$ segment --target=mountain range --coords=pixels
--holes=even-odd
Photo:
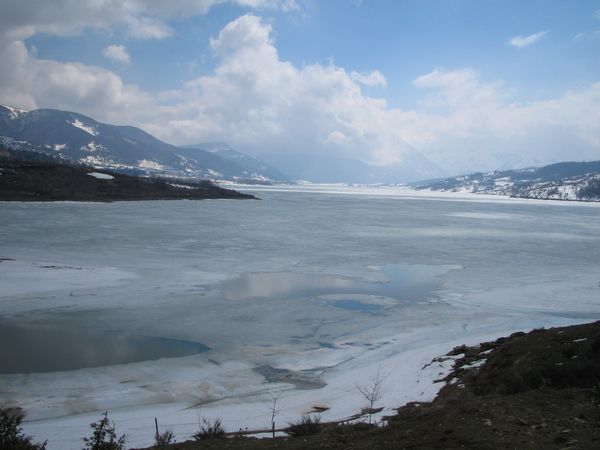
[[[510,197],[567,200],[600,201],[600,161],[593,161],[589,162],[567,162],[557,163],[537,168],[531,168],[512,170],[495,171],[484,173],[480,172],[437,180],[414,183],[413,187],[420,189],[427,189],[437,191],[466,192],[502,195],[512,196]]]
[[[10,148],[36,146],[35,150],[101,169],[107,169],[139,175],[197,178],[248,183],[277,183],[300,180],[318,183],[328,182],[351,183],[394,183],[441,176],[444,171],[416,151],[407,151],[403,162],[392,166],[375,166],[359,160],[341,156],[290,153],[286,151],[262,154],[260,159],[237,151],[224,142],[210,142],[178,147],[161,141],[137,127],[104,124],[79,113],[50,109],[40,109],[29,111],[0,105],[0,138],[11,138]]]
[[[292,154],[285,152],[261,155],[261,159],[236,151],[224,142],[211,142],[179,147],[163,142],[138,128],[105,124],[78,113],[50,109],[24,110],[0,105],[0,142],[6,149],[32,151],[46,154],[69,163],[83,164],[90,167],[135,175],[187,179],[203,179],[241,183],[287,183],[291,180],[300,180],[318,183],[393,183],[428,178],[433,180],[424,182],[412,182],[414,188],[444,191],[457,191],[505,195],[515,197],[572,200],[600,200],[600,161],[559,163],[537,168],[481,172],[436,180],[444,171],[416,152],[408,154],[408,159],[399,164],[388,166],[376,166],[354,159],[330,155]]]
[[[245,175],[244,180],[265,181],[263,182],[274,181],[287,181],[288,177],[272,166],[260,159],[234,150],[226,143],[222,142],[209,142],[197,144],[182,146],[178,148],[178,154],[191,159],[197,159],[199,154],[203,154],[207,152],[220,158],[228,162],[229,166],[238,165]]]
[[[40,109],[28,111],[0,105],[0,136],[5,144],[14,149],[21,147],[25,149],[43,152],[57,157],[97,168],[141,175],[178,177],[179,178],[197,178],[243,182],[280,182],[287,181],[285,176],[255,158],[245,156],[223,145],[217,148],[210,144],[200,144],[187,148],[180,148],[161,141],[140,129],[129,126],[119,126],[102,123],[81,114],[51,109]]]

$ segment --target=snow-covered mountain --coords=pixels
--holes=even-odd
[[[42,109],[27,111],[0,105],[0,137],[11,138],[10,148],[33,146],[35,150],[98,168],[152,175],[201,178],[236,181],[246,180],[262,182],[273,180],[269,175],[254,168],[245,167],[243,163],[224,158],[213,152],[197,149],[193,153],[163,142],[140,129],[135,127],[104,124],[82,114],[51,109]]]
[[[418,189],[426,189],[440,191],[454,191],[505,195],[513,197],[546,199],[571,200],[600,201],[600,160],[590,162],[568,162],[552,164],[538,168],[531,168],[515,170],[497,171],[485,173],[481,172],[438,180],[415,183],[414,187]]]
[[[243,167],[245,178],[252,180],[274,181],[287,182],[288,178],[276,168],[257,158],[237,151],[231,148],[227,143],[221,142],[208,142],[199,144],[180,146],[179,154],[189,157],[194,158],[199,151],[204,151],[218,156],[227,161],[237,164]]]

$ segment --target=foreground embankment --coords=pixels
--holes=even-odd
[[[588,324],[557,328],[535,330],[529,333],[518,333],[473,347],[460,346],[441,359],[450,358],[455,359],[454,370],[444,379],[447,383],[433,402],[425,403],[412,403],[398,409],[397,414],[386,418],[386,425],[379,427],[358,423],[348,425],[330,424],[307,428],[307,435],[258,440],[242,437],[190,441],[167,447],[174,449],[214,449],[218,448],[249,449],[293,448],[469,448],[488,449],[507,448],[586,449],[597,448],[600,444],[600,321]]]

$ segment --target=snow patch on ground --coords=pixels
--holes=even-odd
[[[67,146],[67,144],[65,143],[63,144],[55,144],[52,146],[53,150],[60,152],[60,151],[64,150]]]
[[[112,169],[130,169],[134,168],[133,166],[116,162],[109,158],[100,156],[96,154],[97,155],[90,155],[79,159],[79,161],[83,163],[99,169],[103,169],[107,170]]]
[[[66,122],[80,129],[93,136],[97,136],[100,134],[99,133],[93,126],[87,125],[82,122],[78,119],[76,119],[72,122]]]
[[[92,172],[87,174],[87,175],[94,177],[98,179],[107,180],[114,179],[114,176],[108,174],[96,172]]]
[[[103,167],[113,165],[113,161],[106,158],[95,156],[87,156],[79,159],[81,160],[78,161],[85,163],[85,164],[89,164],[95,167]]]
[[[486,359],[482,359],[477,361],[476,361],[469,364],[466,364],[460,367],[460,369],[470,369],[479,368],[483,366],[486,362]]]
[[[504,178],[499,178],[495,180],[494,181],[495,185],[500,187],[511,186],[512,184],[512,182],[510,178],[508,177],[502,177]]]
[[[150,160],[144,159],[138,161],[138,167],[145,169],[162,170],[164,170],[165,167],[157,162]]]
[[[92,153],[103,150],[107,150],[105,149],[107,148],[100,144],[96,144],[93,140],[91,142],[84,146],[80,147],[81,150],[84,151]]]
[[[187,185],[171,183],[167,183],[170,185],[174,187],[188,189],[196,189],[195,187]]]
[[[208,174],[213,177],[219,177],[223,175],[223,174],[219,172],[212,169],[208,169]]]
[[[25,114],[29,112],[29,111],[9,106],[3,106],[10,111],[12,121],[13,120],[18,119],[20,116]]]

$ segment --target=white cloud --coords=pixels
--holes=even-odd
[[[132,85],[125,84],[119,76],[104,68],[76,63],[63,63],[54,61],[39,59],[29,53],[25,45],[18,41],[0,49],[0,58],[3,62],[3,69],[0,73],[0,103],[19,105],[27,109],[42,107],[54,108],[78,111],[109,122],[126,123],[130,119],[138,123],[148,118],[152,111],[160,111],[151,96]]]
[[[196,15],[205,14],[215,5],[229,2],[245,7],[260,10],[278,10],[286,12],[294,11],[300,9],[296,0],[167,0],[128,0],[138,11],[142,11],[147,14],[157,16],[162,18],[187,17]]]
[[[576,92],[568,92],[554,99],[524,103],[514,101],[511,90],[502,83],[482,83],[478,73],[471,69],[448,71],[437,69],[431,73],[417,79],[414,83],[428,91],[423,104],[432,108],[420,111],[420,120],[413,124],[413,131],[421,130],[410,143],[424,150],[425,154],[439,163],[458,171],[469,169],[485,169],[524,166],[566,160],[597,159],[600,155],[600,129],[595,125],[600,118],[600,82]]]
[[[342,145],[346,145],[350,143],[351,143],[351,138],[350,138],[343,133],[339,131],[333,131],[324,139],[323,143],[327,144]]]
[[[547,35],[549,31],[542,31],[526,36],[516,36],[510,39],[509,44],[515,47],[519,48],[523,48],[531,45],[537,42]]]
[[[257,16],[249,15],[245,15],[227,24],[220,32],[217,38],[211,38],[210,45],[214,52],[224,58],[226,58],[237,52],[244,52],[248,51],[257,52],[267,52],[263,56],[266,60],[276,56],[276,51],[270,38],[272,30],[271,25],[263,23]]]
[[[284,11],[293,11],[300,8],[295,0],[96,0],[92,1],[80,0],[54,0],[50,1],[36,0],[0,0],[0,46],[18,40],[23,40],[39,33],[44,33],[62,36],[76,35],[86,28],[103,28],[107,29],[118,26],[125,27],[129,36],[140,39],[165,39],[173,34],[173,30],[166,24],[164,20],[205,14],[215,5],[228,2],[255,9],[274,9]]]
[[[131,37],[139,39],[154,39],[161,40],[170,37],[174,32],[172,28],[162,21],[154,18],[144,17],[139,18],[137,17],[132,17],[127,20],[128,34]]]
[[[417,87],[427,89],[426,94],[418,101],[421,107],[431,110],[452,111],[463,110],[468,106],[496,104],[500,102],[502,97],[507,95],[502,89],[501,83],[492,83],[484,85],[479,82],[479,74],[471,68],[466,68],[449,71],[441,68],[436,68],[431,72],[417,78],[413,83]]]
[[[216,4],[223,3],[223,0],[138,0],[132,2],[132,9],[142,13],[163,18],[182,17],[187,17],[197,15],[205,14]]]
[[[146,3],[141,0],[98,0],[94,1],[62,0],[45,1],[33,0],[20,0],[16,2],[8,0],[0,0],[2,13],[0,20],[1,39],[13,41],[22,40],[39,33],[66,36],[79,34],[86,28],[102,28],[107,29],[117,26],[125,26],[132,36],[143,38],[165,38],[165,26],[156,18],[149,17],[150,7],[152,2]],[[144,28],[154,28],[154,32],[143,32]],[[162,33],[155,31],[162,29]]]
[[[235,0],[235,2],[243,6],[247,6],[256,9],[273,9],[280,10],[285,12],[294,11],[300,9],[298,3],[294,0]]]
[[[214,139],[225,136],[235,145],[258,151],[328,152],[342,152],[347,155],[379,162],[398,162],[406,152],[412,152],[393,127],[391,133],[381,133],[388,119],[385,114],[385,101],[364,95],[360,86],[346,70],[335,66],[307,65],[300,69],[281,59],[270,37],[271,26],[254,15],[245,15],[228,24],[211,43],[211,47],[221,61],[214,74],[192,80],[186,84],[186,102],[181,106],[189,120],[174,120],[152,129],[159,134],[190,142],[200,139]],[[376,71],[370,77],[364,76],[368,81],[381,83],[385,78]]]
[[[228,24],[211,43],[220,60],[214,74],[189,81],[183,90],[176,119],[152,126],[152,131],[168,139],[189,142],[226,138],[240,148],[257,151],[334,152],[381,164],[397,163],[414,157],[413,147],[454,172],[470,169],[489,169],[510,163],[526,165],[569,158],[589,158],[599,153],[600,130],[593,125],[600,112],[597,100],[599,87],[594,85],[577,93],[568,93],[554,100],[521,104],[514,101],[511,89],[501,82],[484,83],[476,70],[468,68],[453,70],[437,69],[416,79],[413,84],[423,92],[417,110],[390,109],[384,100],[365,95],[356,74],[331,64],[325,66],[314,64],[298,68],[280,58],[270,36],[272,27],[255,16],[246,15]],[[565,147],[565,141],[575,144]]]
[[[0,73],[0,102],[26,108],[47,107],[79,111],[103,121],[139,126],[166,141],[178,144],[224,139],[243,151],[258,152],[333,153],[382,164],[419,160],[415,148],[451,172],[492,169],[503,165],[516,166],[570,159],[598,159],[600,150],[600,82],[548,100],[523,103],[515,102],[511,89],[501,82],[485,82],[476,70],[469,68],[450,70],[439,68],[417,78],[413,85],[423,93],[416,109],[389,108],[385,100],[367,95],[361,87],[365,79],[384,81],[384,75],[356,74],[334,65],[310,64],[298,67],[281,58],[271,37],[272,27],[257,16],[245,15],[226,25],[210,43],[218,63],[212,73],[191,80],[167,92],[151,94],[124,82],[116,73],[99,67],[37,59],[19,39],[0,47],[3,69]]]
[[[600,38],[600,30],[594,30],[596,31],[586,32],[580,32],[575,35],[573,39],[576,41],[588,40]]]
[[[124,45],[110,45],[103,50],[103,55],[107,58],[115,62],[125,64],[130,64],[130,56],[126,49]]]
[[[369,73],[363,73],[352,71],[350,75],[353,80],[362,84],[366,86],[372,87],[377,86],[381,86],[385,87],[387,85],[387,81],[384,75],[378,70],[374,70]]]

